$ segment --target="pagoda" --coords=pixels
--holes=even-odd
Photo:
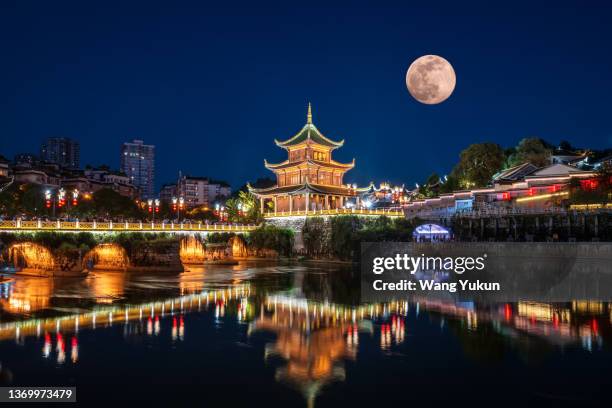
[[[284,141],[275,140],[276,145],[286,150],[288,154],[288,159],[282,163],[274,164],[264,161],[265,167],[275,173],[277,180],[276,186],[270,188],[258,189],[249,186],[249,191],[259,199],[262,212],[268,203],[273,203],[273,213],[296,214],[316,211],[344,209],[350,201],[350,206],[358,206],[360,190],[353,186],[343,184],[344,174],[355,166],[355,159],[350,163],[342,163],[332,160],[332,152],[343,145],[345,141],[334,141],[324,136],[313,123],[311,106],[309,102],[306,123],[302,129],[292,137]]]

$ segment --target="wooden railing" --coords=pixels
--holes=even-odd
[[[169,223],[135,222],[120,222],[98,221],[89,222],[77,221],[50,221],[36,220],[32,221],[18,220],[5,220],[0,222],[0,231],[84,231],[100,232],[109,231],[116,232],[129,231],[152,232],[248,232],[258,228],[254,225],[248,225],[234,224],[222,225],[199,223]]]
[[[377,216],[399,217],[403,217],[404,215],[403,211],[383,209],[359,209],[349,208],[351,209],[339,208],[341,209],[317,210],[312,210],[306,211],[302,210],[271,212],[264,213],[265,218],[287,217],[292,216],[322,216],[345,215],[354,215]]]

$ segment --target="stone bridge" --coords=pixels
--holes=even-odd
[[[61,243],[53,246],[40,242],[17,240],[9,244],[2,253],[2,258],[15,267],[20,273],[32,275],[53,277],[84,276],[91,270],[138,271],[184,271],[184,265],[231,262],[248,256],[246,244],[243,237],[239,235],[231,236],[227,242],[215,243],[205,243],[205,234],[191,233],[190,234],[166,238],[138,240],[123,242],[99,242],[92,247],[85,244],[69,244]]]

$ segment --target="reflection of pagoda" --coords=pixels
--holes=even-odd
[[[276,373],[276,380],[292,385],[300,391],[306,399],[308,407],[314,407],[314,402],[322,387],[333,381],[343,381],[345,377],[345,371],[340,359],[347,358],[356,358],[356,349],[352,343],[348,342],[345,333],[349,330],[354,330],[352,326],[338,320],[317,316],[311,317],[308,312],[302,313],[295,310],[275,308],[273,315],[269,316],[262,312],[261,316],[252,323],[249,331],[263,330],[275,333],[277,337],[275,344],[266,347],[266,355],[279,355],[287,360],[287,365],[278,369]]]
[[[355,198],[357,205],[359,200],[357,195],[361,190],[354,187],[343,185],[343,178],[345,173],[354,167],[355,160],[346,164],[337,162],[332,159],[332,151],[342,146],[344,141],[334,141],[324,136],[312,122],[311,107],[309,103],[306,124],[296,135],[285,141],[275,141],[278,146],[288,151],[288,160],[278,164],[271,164],[264,160],[265,166],[276,174],[277,180],[277,185],[271,188],[257,189],[249,187],[250,191],[260,199],[260,207],[263,211],[266,200],[273,203],[275,212],[286,212],[324,210],[344,208],[350,198]]]

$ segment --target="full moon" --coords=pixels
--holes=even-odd
[[[424,104],[438,104],[446,100],[452,93],[456,84],[456,77],[454,69],[448,61],[440,56],[432,55],[425,55],[415,60],[408,69],[406,76],[406,84],[409,92],[416,100]]]

